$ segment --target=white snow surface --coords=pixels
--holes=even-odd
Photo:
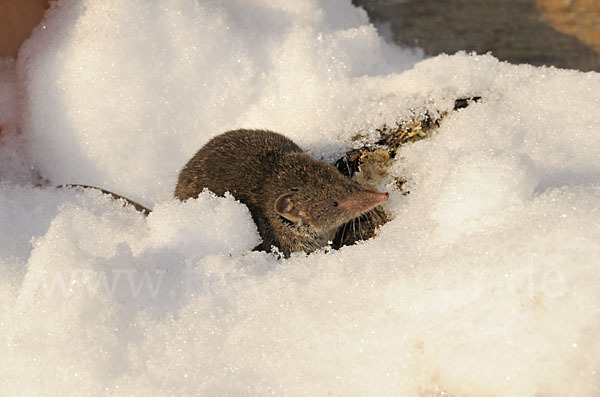
[[[491,56],[459,54],[423,60],[419,52],[387,44],[369,23],[365,12],[344,0],[279,1],[58,0],[13,63],[5,59],[0,69],[0,395],[206,395],[595,396],[600,392],[600,74],[502,63]],[[352,146],[352,137],[359,132],[374,140],[376,128],[424,111],[450,111],[433,137],[402,147],[390,172],[408,179],[409,195],[404,196],[391,185],[381,187],[392,194],[385,208],[392,217],[374,239],[349,247],[280,259],[270,253],[250,251],[261,241],[246,207],[230,197],[220,198],[207,192],[182,204],[171,198],[179,168],[211,137],[232,128],[267,128],[286,134],[316,157],[331,161]],[[67,183],[93,184],[121,193],[155,209],[148,218],[96,191],[47,187]],[[481,96],[482,100],[461,111],[451,112],[455,98]]]

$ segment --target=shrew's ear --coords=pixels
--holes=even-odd
[[[302,212],[296,207],[294,202],[293,193],[288,192],[280,195],[275,201],[274,208],[277,214],[292,222],[297,223],[302,219]]]

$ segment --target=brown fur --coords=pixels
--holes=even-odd
[[[387,195],[362,186],[350,179],[345,177],[333,166],[308,156],[291,140],[274,132],[259,130],[237,130],[224,133],[212,139],[193,156],[180,173],[174,195],[181,200],[197,197],[205,188],[221,196],[227,191],[249,208],[263,241],[260,248],[269,250],[273,245],[287,256],[292,252],[300,251],[311,252],[327,244],[341,225],[363,214],[387,199]]]

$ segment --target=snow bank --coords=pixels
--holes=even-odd
[[[17,105],[18,104],[15,71],[15,63],[13,59],[7,58],[0,58],[0,174],[0,180],[10,180],[16,183],[21,183],[26,184],[35,179],[35,175],[32,170],[28,147],[25,137],[19,134],[18,128]]]
[[[0,219],[0,394],[63,395],[65,390],[96,395],[265,395],[561,395],[596,396],[599,392],[600,269],[600,165],[600,74],[503,64],[490,56],[440,56],[417,63],[418,54],[385,44],[368,22],[365,13],[344,1],[127,2],[62,0],[54,5],[19,55],[17,70],[21,89],[20,134],[2,140],[3,149],[11,145],[52,184],[75,183],[98,184],[154,207],[148,218],[97,192],[22,186],[29,169],[27,161],[11,161],[5,149],[1,150]],[[375,239],[339,250],[277,259],[273,254],[250,252],[260,240],[246,208],[230,197],[218,198],[208,193],[183,204],[170,199],[179,168],[211,136],[235,127],[269,128],[287,134],[316,156],[331,160],[346,149],[357,132],[373,138],[377,127],[417,112],[450,110],[456,97],[482,96],[482,101],[445,117],[435,136],[401,148],[391,173],[408,179],[409,196],[393,190],[386,208],[393,217]],[[0,110],[16,120],[9,105],[0,100]]]
[[[23,129],[31,136],[37,165],[53,183],[76,182],[103,186],[149,203],[171,197],[179,169],[210,136],[241,125],[283,131],[305,144],[309,142],[340,146],[335,136],[349,124],[364,124],[365,116],[353,111],[372,101],[371,97],[383,95],[379,86],[367,83],[366,75],[380,75],[412,66],[418,58],[383,43],[363,12],[344,1],[327,2],[327,7],[320,7],[318,2],[227,2],[193,2],[175,0],[159,2],[134,1],[124,5],[119,2],[66,1],[55,4],[34,38],[25,45],[19,57],[27,92]],[[65,152],[67,142],[71,150]]]

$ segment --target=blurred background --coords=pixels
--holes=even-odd
[[[41,21],[44,11],[48,6],[49,0],[0,0],[0,57],[16,57],[18,51],[23,41],[28,38],[33,28]]]
[[[600,71],[600,1],[596,0],[353,0],[354,4],[363,7],[368,13],[371,20],[388,39],[407,46],[420,47],[430,56],[442,53],[452,54],[460,50],[481,53],[491,52],[495,57],[515,64],[524,63],[535,65],[552,65],[563,68]]]
[[[365,9],[371,20],[385,37],[404,46],[422,48],[427,56],[443,53],[452,54],[460,50],[481,53],[491,52],[497,58],[517,64],[548,65],[585,71],[600,71],[600,0],[352,0],[354,4]],[[16,57],[19,47],[42,18],[44,10],[48,7],[48,0],[0,0],[0,57]]]

